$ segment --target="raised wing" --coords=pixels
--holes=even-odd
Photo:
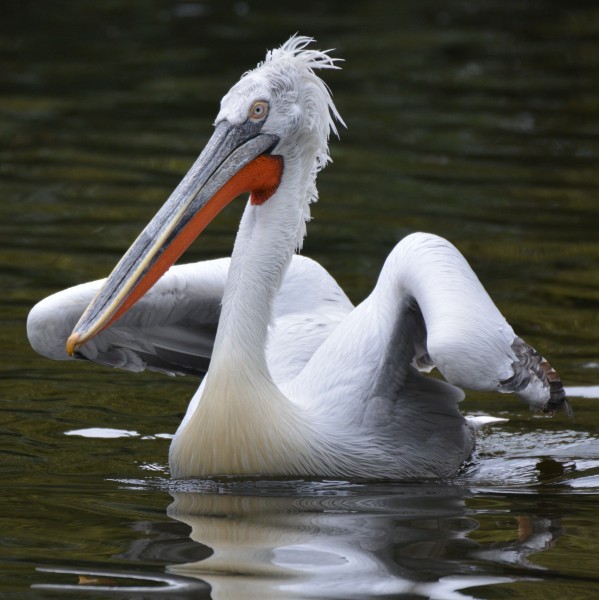
[[[458,386],[478,390],[514,393],[534,409],[552,412],[562,409],[570,411],[560,378],[548,362],[533,348],[516,335],[512,328],[497,308],[461,253],[445,239],[430,234],[412,234],[398,246],[404,255],[401,259],[406,289],[416,302],[423,316],[427,334],[426,343],[427,354],[419,360],[431,363],[438,368],[448,382]]]
[[[426,403],[432,420],[434,414],[456,415],[457,390],[432,383],[416,371],[429,371],[435,366],[447,381],[455,386],[486,391],[514,392],[533,408],[549,412],[568,407],[559,377],[543,357],[518,337],[494,304],[465,259],[453,245],[438,236],[419,233],[407,237],[398,244],[387,259],[372,294],[343,321],[315,354],[293,383],[295,390],[288,394],[305,399],[309,403],[336,403],[354,413],[356,419],[393,420],[399,411],[404,417],[409,399],[419,396],[423,411]]]

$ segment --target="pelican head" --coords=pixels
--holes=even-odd
[[[337,133],[335,120],[342,122],[325,83],[315,74],[315,70],[338,68],[328,52],[306,49],[313,39],[295,35],[281,47],[268,52],[264,61],[243,76],[222,99],[213,134],[199,157],[166,202],[117,265],[98,294],[85,311],[67,342],[67,351],[71,356],[86,342],[119,318],[140,299],[222,209],[238,195],[249,192],[251,205],[261,207],[277,192],[283,179],[293,173],[308,173],[301,178],[303,193],[298,195],[296,245],[300,246],[305,233],[305,222],[309,217],[309,203],[318,199],[315,184],[316,173],[329,162],[328,141],[330,133]]]
[[[220,111],[215,122],[216,127],[223,121],[240,127],[249,118],[261,122],[261,133],[276,136],[279,140],[276,151],[289,158],[296,156],[299,148],[315,165],[316,170],[324,167],[329,160],[328,141],[330,132],[337,134],[335,120],[342,121],[326,85],[315,73],[315,69],[338,68],[335,63],[338,59],[331,58],[327,51],[307,50],[306,46],[314,40],[310,38],[295,36],[280,48],[268,52],[265,61],[259,64],[256,69],[246,72],[222,99]],[[304,149],[303,143],[307,145],[309,150]]]

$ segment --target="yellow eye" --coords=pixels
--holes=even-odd
[[[266,101],[256,101],[252,106],[249,112],[249,117],[251,120],[258,121],[263,119],[268,115],[269,106]]]

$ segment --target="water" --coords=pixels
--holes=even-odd
[[[599,9],[594,3],[434,1],[306,2],[284,9],[276,2],[43,2],[4,2],[0,24],[0,322],[1,464],[0,596],[8,598],[92,598],[209,597],[302,598],[593,598],[599,593],[596,563],[599,547],[598,337],[599,251],[597,202],[599,134]],[[121,373],[88,365],[51,363],[32,353],[24,335],[27,310],[45,294],[105,275],[184,173],[208,137],[220,97],[240,74],[295,31],[311,35],[346,59],[343,71],[326,75],[348,128],[332,146],[334,162],[319,179],[321,202],[315,207],[304,252],[325,264],[356,302],[370,291],[385,255],[401,236],[417,229],[449,237],[465,254],[516,331],[548,356],[574,394],[575,419],[534,417],[514,398],[469,393],[463,411],[507,417],[510,422],[486,430],[470,463],[453,481],[405,485],[361,482],[224,480],[172,483],[166,469],[167,446],[198,381]],[[229,254],[242,202],[226,209],[185,256],[189,261]]]

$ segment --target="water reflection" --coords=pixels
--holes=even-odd
[[[120,552],[108,554],[109,569],[98,554],[90,564],[60,556],[57,566],[41,568],[37,588],[68,592],[95,592],[118,597],[140,597],[215,598],[364,598],[387,597],[459,599],[488,597],[488,585],[517,592],[527,582],[559,584],[568,565],[560,563],[560,557],[568,556],[568,535],[592,516],[581,510],[584,490],[571,487],[597,474],[596,442],[571,433],[552,448],[548,436],[529,439],[541,456],[514,442],[509,448],[509,433],[498,428],[483,439],[472,465],[453,481],[414,484],[292,480],[218,479],[195,481],[174,481],[162,478],[112,481],[123,494],[150,494],[160,516],[165,510],[170,520],[154,517],[129,521],[113,539],[127,540]],[[586,444],[590,445],[585,460],[571,458]]]
[[[468,488],[451,485],[353,486],[346,484],[266,483],[249,490],[242,484],[202,482],[200,491],[176,491],[168,515],[191,527],[190,538],[213,552],[208,558],[169,566],[168,571],[173,574],[201,579],[209,583],[215,600],[230,598],[329,598],[372,597],[390,594],[432,598],[466,598],[459,591],[470,587],[513,581],[511,576],[496,577],[466,561],[455,563],[465,556],[500,563],[528,566],[527,557],[550,546],[559,532],[554,519],[520,516],[513,523],[513,534],[506,542],[477,542],[469,536],[481,526],[467,504],[473,494]]]

